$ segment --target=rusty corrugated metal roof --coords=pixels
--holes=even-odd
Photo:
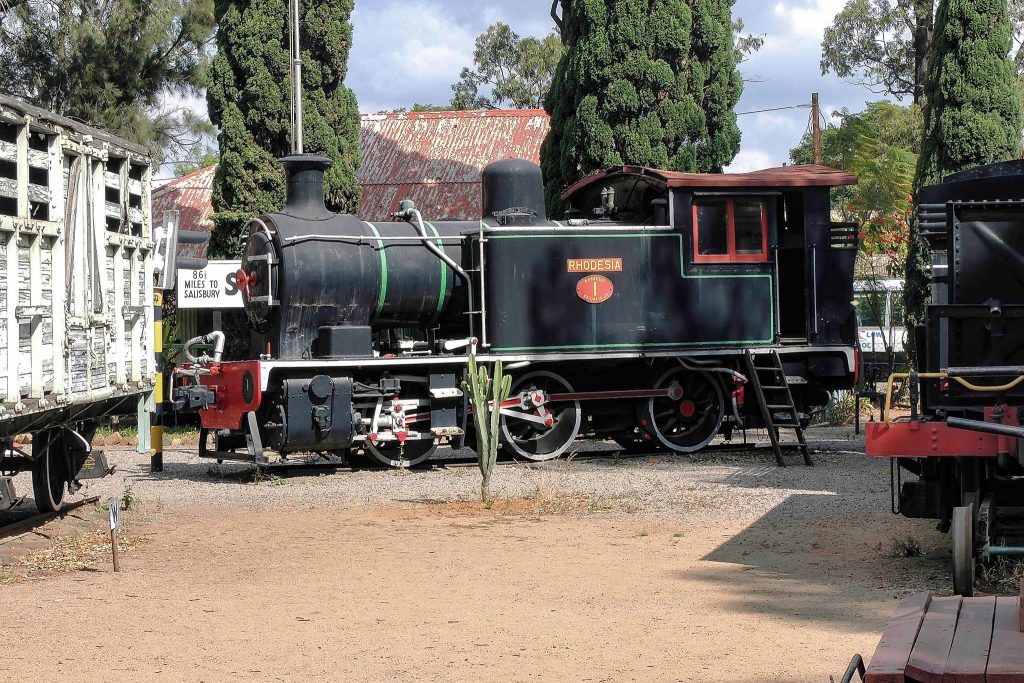
[[[748,187],[769,188],[798,187],[832,187],[858,184],[857,177],[847,172],[822,165],[807,164],[772,168],[744,173],[687,173],[661,170],[637,166],[619,166],[600,171],[582,179],[565,190],[561,196],[566,199],[580,190],[606,177],[615,175],[648,176],[662,181],[669,188],[715,188]]]
[[[539,162],[540,147],[549,129],[549,118],[543,110],[482,110],[478,111],[392,113],[362,116],[360,138],[363,160],[357,175],[363,192],[358,216],[366,220],[385,220],[397,209],[400,199],[412,199],[426,218],[472,220],[481,216],[480,172],[487,164],[501,159],[518,158]]]
[[[170,182],[154,190],[152,194],[152,214],[155,221],[161,221],[164,211],[173,210],[179,211],[179,230],[209,233],[212,228],[212,191],[216,165],[211,165]],[[205,258],[206,243],[194,245],[190,244],[179,244],[177,251],[179,256]]]
[[[548,117],[543,110],[485,110],[477,111],[395,113],[362,115],[360,141],[363,160],[357,175],[363,194],[358,214],[364,220],[387,221],[402,199],[413,199],[427,219],[475,220],[481,216],[480,171],[490,162],[508,158],[520,158],[538,162],[541,145],[549,129]],[[153,216],[158,217],[166,210],[179,210],[181,229],[208,232],[212,226],[212,188],[216,166],[210,166],[168,183],[153,191]],[[200,257],[205,255],[206,245],[180,245],[178,255]]]

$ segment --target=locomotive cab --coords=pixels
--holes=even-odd
[[[615,224],[631,221],[639,216],[649,220],[656,216],[662,203],[668,207],[665,223],[677,237],[679,282],[670,287],[674,298],[683,300],[688,311],[678,311],[679,321],[699,339],[739,345],[776,345],[798,349],[833,346],[847,348],[855,343],[856,331],[852,284],[858,242],[856,225],[831,221],[830,188],[856,183],[851,175],[821,166],[795,166],[741,174],[688,174],[633,167],[613,168],[579,182],[562,195],[582,216]],[[850,368],[840,355],[823,354],[805,358],[807,362],[790,368],[795,376],[820,378],[828,389],[845,387]]]

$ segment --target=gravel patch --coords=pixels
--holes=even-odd
[[[888,508],[889,502],[888,462],[863,456],[863,437],[853,437],[852,430],[821,428],[807,432],[816,467],[803,467],[798,457],[790,457],[791,466],[779,469],[767,448],[704,451],[691,457],[674,455],[620,456],[617,448],[607,442],[584,442],[575,457],[543,463],[498,463],[491,487],[496,498],[585,497],[596,508],[662,515],[685,511],[691,519],[716,519],[724,509],[737,521],[754,522],[785,501],[787,517],[819,516],[825,506],[837,517]],[[149,457],[131,450],[107,448],[106,455],[116,474],[86,483],[77,496],[123,497],[127,492],[149,506],[224,506],[261,510],[279,506],[303,508],[438,503],[478,499],[480,474],[474,466],[410,470],[292,471],[253,478],[250,466],[199,459],[194,449],[166,451],[164,473],[149,472]],[[31,477],[25,472],[14,479],[18,493],[31,495]],[[439,451],[442,457],[452,457],[452,451]]]

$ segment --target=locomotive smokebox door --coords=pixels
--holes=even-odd
[[[284,413],[278,429],[281,443],[278,447],[282,452],[339,450],[350,446],[353,428],[352,407],[352,380],[348,377],[331,377],[322,373],[308,379],[285,379],[282,384],[285,396]]]

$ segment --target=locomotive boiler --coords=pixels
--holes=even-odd
[[[856,232],[830,219],[829,189],[856,179],[827,167],[793,167],[746,174],[682,174],[624,166],[589,177],[566,191],[564,198],[573,208],[563,222],[547,219],[540,169],[533,163],[509,158],[489,165],[481,174],[482,215],[478,221],[432,221],[404,200],[388,222],[371,222],[325,209],[322,176],[330,161],[311,154],[283,159],[288,176],[288,200],[280,212],[252,219],[237,279],[252,332],[251,359],[224,362],[217,353],[177,372],[176,407],[200,410],[202,456],[263,462],[266,452],[346,457],[359,451],[386,465],[409,466],[425,460],[442,442],[461,446],[473,424],[460,385],[471,352],[483,363],[501,359],[513,375],[513,394],[500,408],[502,447],[515,456],[539,461],[559,456],[582,436],[614,439],[625,447],[692,452],[739,427],[800,425],[814,407],[827,403],[829,391],[853,386],[856,337],[852,296]],[[778,369],[757,381],[770,356]],[[784,388],[785,404],[764,397]]]

